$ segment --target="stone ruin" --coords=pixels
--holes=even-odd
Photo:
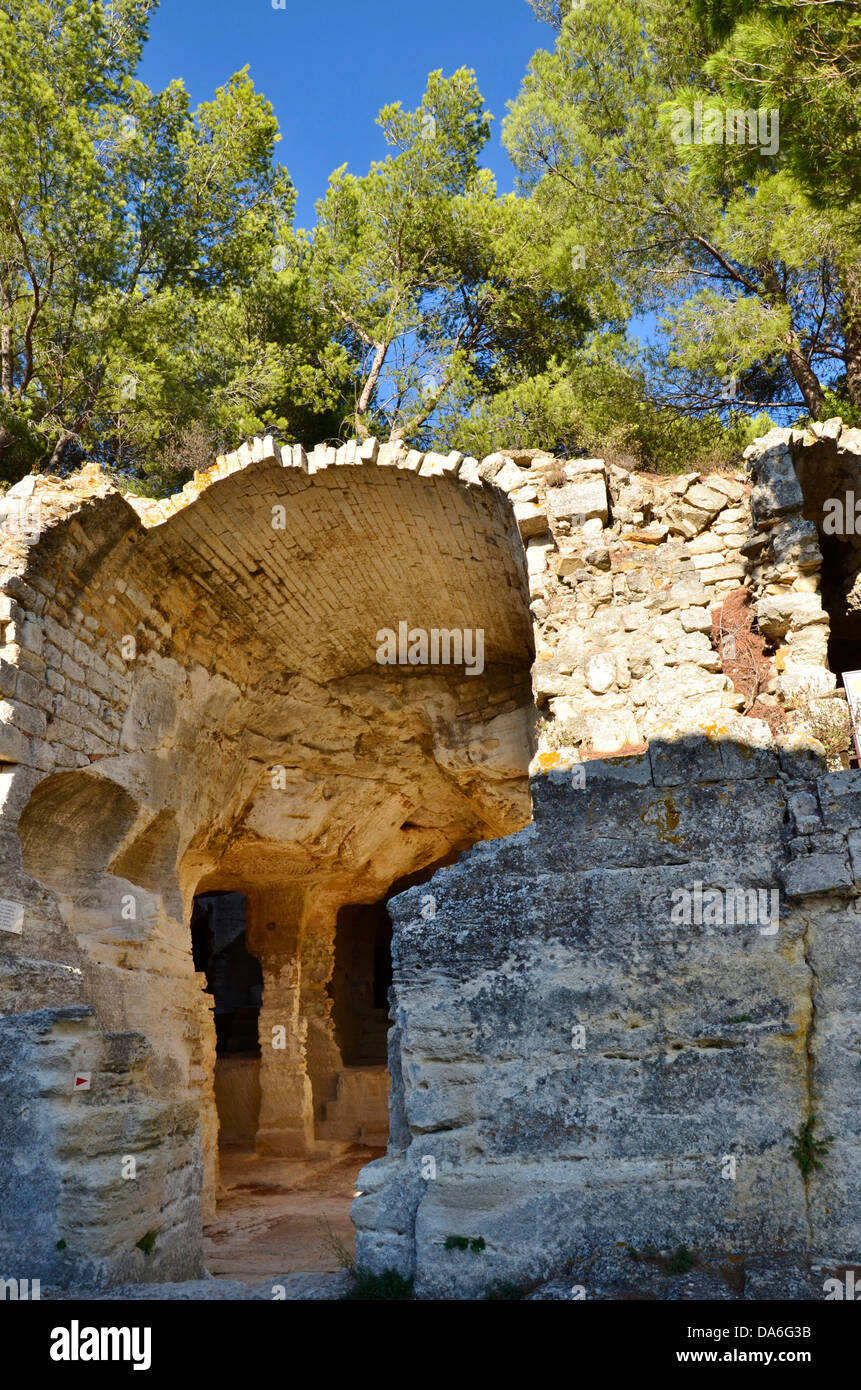
[[[816,1273],[861,1255],[861,954],[861,771],[848,770],[848,708],[836,675],[861,664],[860,541],[831,535],[824,519],[836,489],[861,488],[861,433],[832,420],[805,432],[776,429],[749,449],[746,472],[655,478],[611,465],[509,450],[480,461],[370,441],[312,451],[256,439],[164,502],[123,494],[93,465],[66,480],[32,475],[4,494],[0,584],[0,1064],[5,1100],[0,1139],[0,1269],[62,1288],[195,1279],[202,1275],[202,1221],[215,1209],[220,1132],[265,1154],[301,1158],[326,1141],[389,1141],[386,1155],[361,1171],[353,1212],[360,1265],[412,1276],[419,1296],[478,1297],[501,1282],[582,1278],[612,1249],[673,1244],[746,1261],[791,1256]],[[728,657],[721,613],[741,590],[758,661],[751,680]],[[252,962],[245,995],[219,997],[218,973],[228,947]],[[792,1149],[812,1126],[829,1141],[822,1169],[803,1174]],[[441,635],[443,658],[434,662],[402,632]],[[482,634],[481,662],[466,663],[453,634]],[[252,996],[260,1046],[241,1044]],[[813,736],[822,727],[844,731],[842,752]],[[379,658],[385,632],[399,634],[397,661]]]

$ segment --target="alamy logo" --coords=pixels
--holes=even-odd
[[[702,101],[696,101],[692,113],[684,108],[676,108],[672,114],[671,138],[676,145],[707,144],[747,145],[757,147],[762,155],[775,155],[779,147],[779,109],[722,109],[715,107],[704,108]]]
[[[779,927],[779,893],[777,889],[734,888],[726,890],[716,889],[703,889],[703,883],[696,881],[691,891],[683,887],[672,890],[673,907],[670,914],[670,921],[677,925],[702,925],[709,926],[732,925],[758,925],[761,935],[776,935]]]
[[[0,1278],[0,1299],[8,1301],[40,1300],[40,1279],[33,1280],[9,1278],[10,1279]]]
[[[823,1284],[826,1301],[833,1300],[861,1301],[861,1279],[853,1269],[846,1269],[844,1282],[837,1278],[826,1279]]]
[[[103,1327],[80,1326],[78,1320],[72,1320],[69,1328],[55,1327],[51,1333],[50,1358],[55,1361],[132,1361],[134,1370],[149,1370],[151,1363],[151,1328]]]
[[[396,632],[392,629],[381,629],[376,634],[375,640],[377,644],[376,663],[384,665],[463,665],[467,675],[480,675],[484,668],[484,629],[474,629],[410,629],[407,621],[400,621]]]
[[[823,505],[823,532],[827,535],[850,535],[861,534],[861,494],[857,499],[854,490],[848,490],[843,498],[827,498]]]

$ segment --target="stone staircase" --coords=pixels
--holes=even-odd
[[[365,1143],[372,1147],[386,1147],[389,1129],[388,1103],[389,1073],[384,1065],[346,1067],[337,1074],[334,1097],[326,1102],[324,1119],[316,1124],[316,1139]]]

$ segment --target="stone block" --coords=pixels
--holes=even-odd
[[[853,769],[848,771],[829,773],[818,779],[817,789],[825,828],[845,831],[856,827],[861,828],[861,769]]]
[[[783,868],[781,875],[785,892],[788,897],[795,898],[830,892],[840,888],[852,886],[852,876],[849,870],[846,854],[814,853],[793,860]]]
[[[822,559],[817,530],[815,524],[801,516],[793,515],[777,523],[771,532],[770,537],[774,562],[780,566],[791,566],[798,570],[815,570],[820,566]]]
[[[720,549],[700,550],[692,554],[693,565],[699,572],[715,569],[723,563],[725,550],[722,546]],[[706,537],[697,537],[699,541]]]
[[[710,517],[709,513],[692,506],[684,499],[668,511],[667,516],[670,530],[688,539],[692,539],[705,530],[709,523]]]
[[[735,780],[774,777],[778,774],[779,766],[777,754],[771,746],[771,733],[764,721],[745,719],[734,722],[728,735],[720,739],[719,746],[721,761],[726,777]],[[751,725],[750,731],[739,726]]]
[[[818,832],[822,827],[822,822],[816,797],[810,792],[803,791],[792,794],[788,799],[788,807],[797,835],[807,835]]]
[[[769,526],[788,514],[802,511],[804,503],[803,495],[789,450],[785,444],[766,451],[756,462],[757,482],[751,492],[751,507],[754,520],[758,526]]]
[[[523,471],[513,462],[506,460],[501,467],[493,476],[492,480],[495,486],[506,492],[510,492],[522,486],[526,479]]]
[[[825,769],[825,751],[821,743],[809,735],[799,732],[788,734],[779,734],[775,739],[775,745],[782,771],[792,776],[813,779],[822,774]]]
[[[737,503],[742,501],[745,497],[745,487],[741,482],[716,474],[709,474],[707,486],[714,491],[722,492],[729,501]]]
[[[711,614],[708,607],[691,607],[680,611],[678,615],[683,629],[687,633],[699,632],[706,633],[710,632],[712,624]]]
[[[608,503],[607,490],[602,475],[596,474],[583,481],[568,483],[560,487],[547,488],[547,503],[551,519],[570,521],[575,518],[583,520],[599,520],[603,527],[608,521]]]
[[[689,488],[684,497],[684,502],[700,511],[706,512],[711,520],[726,506],[726,496],[721,492],[713,489],[703,483],[696,483]]]
[[[584,715],[589,745],[597,752],[607,754],[640,743],[640,734],[634,714],[626,710],[615,712],[589,710]]]
[[[732,581],[737,584],[746,577],[747,571],[744,563],[728,563],[715,568],[706,569],[699,574],[703,584],[718,584],[728,581]]]
[[[527,502],[517,502],[514,506],[514,514],[521,536],[526,539],[543,534],[548,530],[548,515],[546,506],[542,506]]]
[[[834,693],[836,686],[836,675],[821,666],[793,662],[787,664],[777,683],[777,692],[785,700],[796,700],[799,696],[806,700],[824,698]]]
[[[648,752],[637,754],[630,754],[614,757],[588,760],[582,764],[587,782],[599,781],[618,782],[639,785],[648,785],[652,783],[652,775],[651,764]]]
[[[828,620],[817,593],[789,592],[765,596],[759,600],[756,611],[758,628],[765,637],[777,637],[785,635],[790,628],[795,629]]]
[[[649,747],[653,778],[655,786],[671,786],[720,780],[724,776],[719,744],[704,735],[684,734],[676,739],[660,738],[653,739]]]
[[[607,692],[615,682],[616,676],[616,662],[612,653],[606,652],[592,654],[585,660],[584,669],[586,681],[591,691],[599,695]]]

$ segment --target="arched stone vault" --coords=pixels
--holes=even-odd
[[[212,1019],[193,967],[187,923],[193,894],[217,886],[246,894],[249,943],[265,969],[261,1037],[284,1024],[290,1040],[285,1052],[263,1047],[260,1148],[301,1153],[313,1139],[314,1090],[324,1092],[339,1064],[328,996],[336,913],[346,903],[376,901],[396,880],[422,872],[476,841],[508,834],[528,822],[533,646],[523,548],[507,495],[457,460],[427,457],[420,473],[405,450],[354,449],[351,458],[286,451],[283,464],[268,443],[222,461],[170,503],[127,500],[93,467],[69,482],[34,478],[25,510],[33,535],[6,536],[3,551],[0,741],[2,896],[22,918],[22,930],[5,935],[0,991],[5,1011],[22,1021],[19,1054],[43,1043],[63,1055],[51,1117],[58,1153],[58,1192],[39,1217],[44,1258],[54,1265],[56,1241],[74,1228],[78,1256],[112,1279],[133,1276],[141,1259],[127,1235],[141,1200],[113,1173],[122,1153],[146,1155],[161,1278],[192,1269],[198,1257],[200,1160],[206,1172],[204,1206],[211,1206],[215,1171]],[[483,630],[484,670],[377,665],[377,631],[406,621],[411,628]],[[98,1160],[105,1176],[98,1204],[80,1201],[81,1168]],[[71,1071],[92,1071],[89,1095],[72,1096]],[[123,1063],[134,1038],[135,1064]]]

